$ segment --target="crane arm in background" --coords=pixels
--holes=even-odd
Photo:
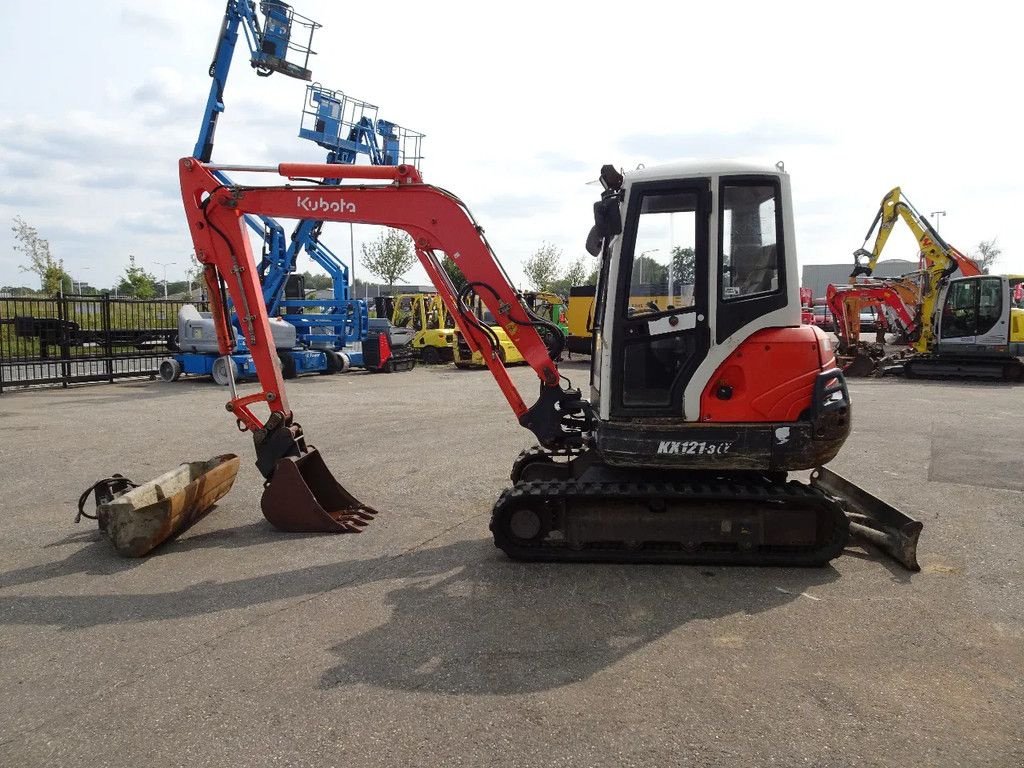
[[[980,275],[981,271],[974,261],[946,242],[931,225],[902,194],[900,187],[895,187],[886,194],[865,237],[863,246],[854,253],[854,268],[849,278],[852,286],[860,276],[871,276],[897,220],[902,219],[917,240],[923,267],[920,277],[920,335],[914,346],[918,352],[926,353],[932,350],[936,342],[935,319],[936,302],[945,283],[959,269],[965,277]],[[874,234],[875,238],[871,251],[863,247]]]
[[[316,54],[311,48],[313,33],[323,25],[297,13],[288,4],[274,0],[261,0],[260,9],[264,15],[264,23],[261,27],[253,0],[228,0],[209,73],[212,80],[202,126],[192,155],[204,162],[210,162],[218,119],[225,109],[224,92],[240,30],[242,28],[250,53],[250,63],[259,76],[265,77],[277,72],[301,80],[310,80],[309,57]],[[308,41],[304,43],[292,38],[298,30],[308,30]]]

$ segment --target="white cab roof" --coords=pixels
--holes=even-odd
[[[750,174],[765,175],[786,175],[784,171],[780,172],[778,168],[774,165],[724,160],[699,160],[675,162],[624,172],[626,184],[643,181],[724,175]]]

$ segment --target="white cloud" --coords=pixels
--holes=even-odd
[[[849,261],[886,190],[898,183],[923,211],[946,210],[941,232],[963,250],[997,236],[1005,254],[1001,269],[1024,271],[1024,240],[1014,223],[1022,205],[1019,99],[1013,98],[1019,66],[1015,24],[1007,7],[989,2],[923,8],[879,2],[851,4],[733,2],[728,4],[602,3],[392,3],[386,17],[397,21],[385,33],[353,18],[348,8],[322,0],[294,0],[295,9],[324,23],[314,40],[313,79],[380,106],[380,116],[426,133],[424,170],[427,180],[453,190],[470,204],[509,271],[518,278],[520,262],[545,239],[563,248],[567,262],[581,254],[597,189],[586,184],[607,161],[626,168],[684,157],[742,156],[786,164],[792,175],[801,261]],[[12,22],[25,29],[48,29],[47,67],[25,67],[39,55],[31,36],[15,37],[0,53],[0,64],[11,76],[0,94],[0,220],[25,215],[72,268],[89,265],[92,283],[111,282],[133,252],[143,264],[184,259],[190,245],[178,199],[175,161],[192,150],[210,83],[207,73],[223,5],[191,0],[141,11],[135,2],[104,0],[84,6],[44,0],[14,5]],[[281,76],[255,77],[240,39],[218,129],[215,159],[251,163],[322,159],[324,151],[297,137],[305,84]],[[0,283],[19,280],[7,227],[0,227]],[[915,250],[908,236],[897,231],[886,254],[905,258]],[[332,229],[329,246],[347,256],[347,231]],[[358,226],[355,252],[373,229]],[[941,52],[929,42],[948,41]]]

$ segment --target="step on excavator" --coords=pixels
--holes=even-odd
[[[841,554],[852,533],[876,544],[908,568],[917,569],[916,548],[921,524],[822,466],[837,454],[850,432],[852,415],[847,385],[823,332],[801,324],[790,181],[784,168],[734,164],[677,164],[622,173],[608,164],[599,173],[603,188],[586,248],[600,260],[589,400],[559,372],[541,331],[560,337],[559,328],[529,311],[496,258],[480,226],[459,197],[423,181],[416,167],[286,163],[272,167],[211,165],[189,157],[178,164],[183,200],[198,260],[202,262],[224,355],[230,353],[229,297],[235,308],[259,373],[259,391],[242,394],[232,387],[227,409],[254,439],[258,470],[267,478],[261,508],[271,524],[284,531],[358,532],[378,514],[337,482],[291,412],[276,358],[243,216],[250,214],[294,218],[312,207],[325,220],[391,226],[409,233],[420,261],[472,350],[479,352],[521,424],[535,435],[538,445],[519,454],[489,522],[495,545],[513,558],[531,561],[605,561],[821,566]],[[691,247],[695,254],[693,285],[675,287],[667,302],[637,309],[630,293],[650,291],[643,253]],[[470,292],[480,298],[539,378],[537,399],[529,406],[502,365],[493,333],[466,304]],[[284,178],[275,185],[221,184],[216,172],[268,172]],[[457,291],[440,262],[447,253],[468,279]],[[813,470],[808,484],[787,477],[796,470]]]

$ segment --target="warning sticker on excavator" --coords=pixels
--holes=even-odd
[[[728,453],[733,445],[732,441],[709,442],[705,441],[660,441],[657,451],[658,454],[714,455]]]

